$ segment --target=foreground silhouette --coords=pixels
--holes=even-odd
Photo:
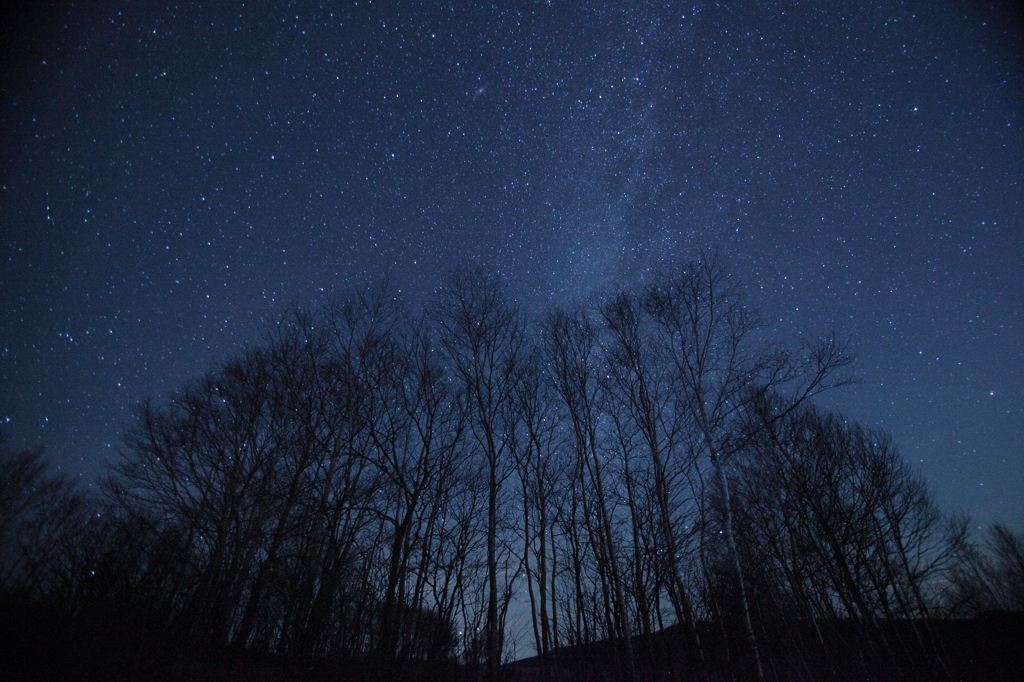
[[[46,679],[485,679],[530,675],[544,679],[881,679],[965,679],[981,670],[997,676],[1019,650],[1020,617],[979,614],[1024,609],[1024,537],[1000,524],[979,538],[967,517],[946,515],[886,434],[814,405],[817,394],[849,384],[852,356],[829,333],[792,347],[776,340],[716,259],[665,267],[640,291],[623,291],[591,305],[527,316],[500,281],[482,270],[459,270],[443,282],[423,311],[409,311],[386,283],[283,317],[256,343],[169,396],[141,404],[97,492],[87,493],[48,468],[41,451],[0,454],[0,592],[6,676]],[[528,647],[540,653],[532,663],[504,664]]]

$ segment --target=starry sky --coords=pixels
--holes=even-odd
[[[478,263],[501,274],[528,308],[541,309],[640,283],[659,263],[717,249],[781,337],[832,330],[852,343],[861,382],[825,400],[848,416],[886,429],[932,487],[944,508],[1024,528],[1024,70],[1021,11],[1016,3],[945,1],[515,2],[107,2],[27,4],[4,21],[0,88],[0,424],[14,449],[42,444],[60,469],[89,482],[115,454],[134,405],[149,395],[158,400],[251,342],[286,309],[389,275],[416,306],[455,264]]]

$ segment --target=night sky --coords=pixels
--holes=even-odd
[[[25,9],[6,20],[0,80],[0,420],[12,450],[42,444],[56,465],[87,483],[115,453],[134,405],[149,395],[158,400],[258,338],[267,325],[286,310],[389,274],[417,306],[451,267],[474,262],[500,273],[527,307],[538,310],[640,283],[659,263],[717,249],[781,337],[831,330],[851,341],[862,383],[827,398],[848,416],[891,431],[900,450],[930,482],[944,508],[1024,528],[1024,60],[1021,11],[1015,2],[497,2],[218,2],[86,2]]]

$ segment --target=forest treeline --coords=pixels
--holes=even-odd
[[[541,679],[573,679],[558,652],[604,640],[612,641],[610,671],[617,679],[821,679],[908,665],[948,674],[936,622],[993,610],[1024,610],[1024,537],[998,524],[980,537],[965,517],[946,515],[885,434],[814,404],[815,396],[850,382],[852,357],[831,336],[791,346],[779,342],[714,258],[666,268],[643,288],[614,294],[590,305],[528,315],[498,279],[479,269],[462,269],[446,277],[422,311],[410,311],[386,283],[285,315],[257,343],[162,400],[141,405],[97,491],[87,492],[51,471],[39,451],[1,455],[0,584],[7,609],[32,609],[126,648],[162,646],[166,652],[229,651],[280,656],[292,662],[337,661],[358,665],[459,664],[465,675],[496,680],[503,662],[535,651]]]

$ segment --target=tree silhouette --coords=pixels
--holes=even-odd
[[[678,381],[677,385],[698,441],[714,468],[721,498],[723,532],[738,591],[743,626],[756,678],[764,680],[763,668],[751,622],[744,578],[733,527],[733,515],[725,464],[744,437],[740,425],[749,406],[762,396],[789,387],[789,399],[774,420],[818,393],[846,382],[846,377],[839,373],[852,362],[844,349],[829,338],[810,349],[807,359],[795,358],[784,349],[757,342],[757,335],[762,325],[756,311],[746,305],[739,287],[730,280],[715,257],[706,257],[662,272],[644,294],[644,308],[662,329],[664,345]]]
[[[451,371],[459,382],[469,431],[486,464],[487,488],[487,613],[485,625],[487,678],[492,682],[496,679],[501,657],[503,623],[500,617],[499,601],[509,588],[499,589],[498,525],[500,499],[504,482],[511,471],[509,445],[516,427],[516,416],[512,408],[516,395],[525,340],[524,320],[498,280],[477,269],[467,269],[454,272],[441,288],[434,303],[434,315],[440,329],[440,341]]]
[[[527,318],[499,279],[479,269],[458,270],[443,282],[423,314],[409,312],[387,282],[284,315],[256,342],[161,400],[142,402],[96,495],[86,495],[49,467],[40,450],[12,454],[0,446],[0,611],[14,644],[34,639],[41,650],[61,640],[69,651],[95,651],[96,660],[74,674],[90,680],[115,667],[131,678],[155,679],[185,658],[217,662],[232,656],[264,656],[252,666],[307,666],[279,676],[307,675],[316,665],[347,666],[351,675],[459,677],[497,679],[504,656],[532,638],[542,679],[613,674],[618,680],[765,677],[961,676],[971,656],[956,652],[960,634],[985,633],[992,620],[964,620],[986,611],[1024,605],[1024,540],[998,523],[984,539],[972,538],[967,517],[942,515],[927,488],[885,434],[813,405],[815,395],[849,381],[849,355],[829,337],[794,351],[766,340],[770,335],[718,260],[706,258],[658,272],[646,288]],[[43,677],[67,676],[70,662],[20,656],[53,664]],[[525,604],[521,631],[513,617],[515,602]]]

